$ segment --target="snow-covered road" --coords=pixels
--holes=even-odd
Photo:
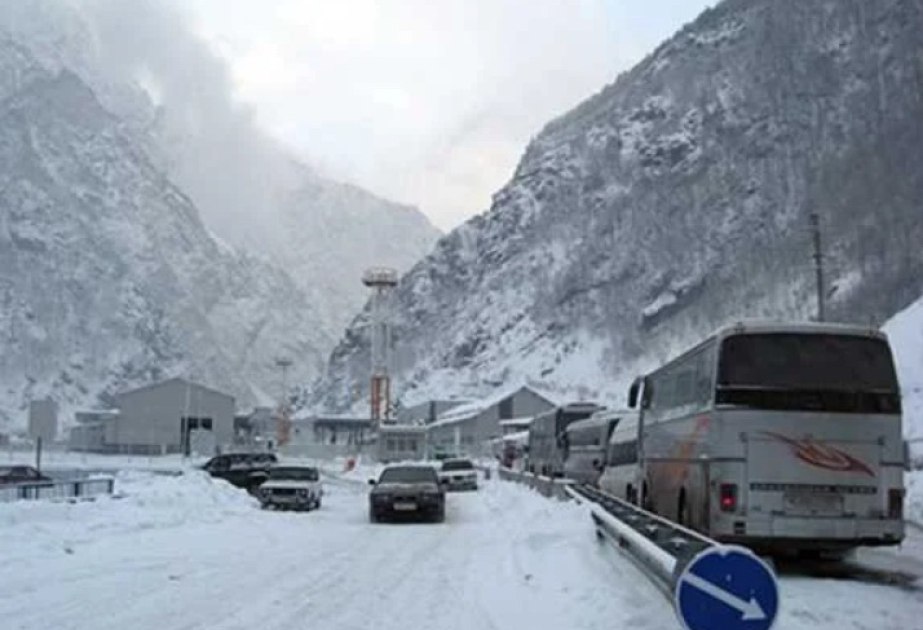
[[[20,503],[0,506],[0,627],[10,629],[174,630],[213,629],[427,629],[671,629],[679,627],[663,596],[626,560],[597,540],[583,507],[547,500],[519,486],[497,481],[485,483],[478,493],[450,494],[445,524],[368,524],[365,485],[331,481],[322,510],[306,514],[262,512],[247,495],[198,473],[169,478],[134,471],[119,478],[125,497],[82,504]],[[919,589],[786,576],[783,580],[780,628],[913,628],[923,616],[923,592]]]

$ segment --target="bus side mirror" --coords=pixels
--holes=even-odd
[[[643,409],[647,409],[650,405],[653,392],[651,381],[646,377],[638,377],[632,384],[629,390],[628,399],[628,404],[629,408],[634,409],[639,406]]]
[[[628,395],[628,407],[632,409],[637,407],[638,400],[638,396],[640,385],[640,380],[635,380],[630,387]]]

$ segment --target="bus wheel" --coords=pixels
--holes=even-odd
[[[690,527],[689,511],[685,488],[682,488],[679,494],[677,509],[677,522],[684,527]]]

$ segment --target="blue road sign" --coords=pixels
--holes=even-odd
[[[768,630],[775,620],[779,601],[777,580],[773,570],[750,550],[737,546],[718,546],[708,548],[697,555],[686,567],[677,582],[674,592],[674,603],[678,617],[686,630]]]

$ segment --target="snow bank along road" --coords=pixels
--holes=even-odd
[[[196,472],[173,478],[134,471],[118,478],[123,498],[76,504],[34,502],[0,505],[0,626],[5,629],[171,630],[216,629],[472,629],[670,629],[679,627],[663,596],[626,560],[597,540],[584,507],[551,501],[517,485],[498,481],[486,482],[478,493],[449,494],[445,524],[368,524],[365,486],[341,481],[328,483],[323,509],[309,513],[264,512],[244,493]],[[843,580],[784,577],[780,628],[916,628],[923,616],[923,583],[898,587]],[[923,549],[918,539],[916,546],[896,553],[909,567],[923,569],[923,558],[912,558]]]

